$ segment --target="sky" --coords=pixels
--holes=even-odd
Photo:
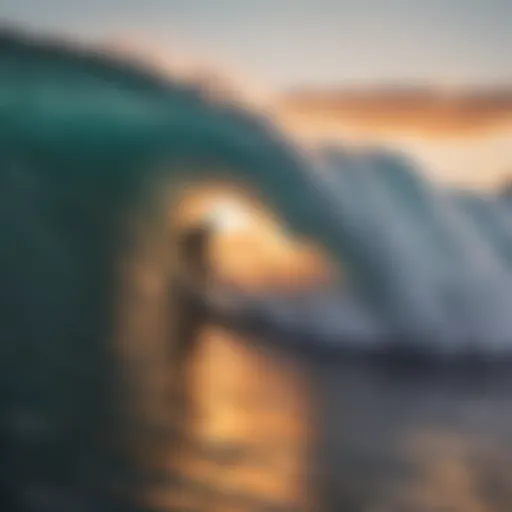
[[[19,23],[44,31],[61,32],[86,38],[103,39],[119,35],[128,35],[170,50],[217,58],[240,70],[249,72],[273,88],[281,89],[312,85],[328,86],[341,84],[345,86],[378,85],[425,85],[450,88],[512,86],[512,31],[509,26],[512,19],[512,0],[188,0],[0,0],[0,20]]]
[[[410,153],[432,177],[457,185],[490,188],[510,177],[512,168],[512,0],[0,0],[0,23],[20,25],[44,33],[59,34],[123,49],[142,51],[142,55],[176,74],[180,66],[205,71],[210,84],[215,76],[255,102],[260,95],[266,102],[270,97],[275,119],[283,123],[288,132],[308,140],[321,138],[392,147]],[[289,104],[295,90],[319,93],[321,108],[306,102]],[[401,87],[424,87],[427,94],[411,101]],[[357,100],[343,93],[347,91],[370,91],[370,97]],[[383,101],[378,95],[385,88],[393,94]],[[339,95],[328,101],[330,89]],[[480,94],[481,100],[471,99],[473,93]]]

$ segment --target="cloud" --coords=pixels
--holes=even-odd
[[[296,131],[304,131],[312,135],[320,133],[325,135],[343,132],[368,137],[397,133],[416,135],[426,138],[456,138],[482,134],[506,128],[512,128],[512,87],[507,89],[459,92],[416,88],[402,89],[369,89],[358,91],[338,89],[330,90],[304,90],[290,92],[282,95],[277,105],[279,115],[285,124]]]

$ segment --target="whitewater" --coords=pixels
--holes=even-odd
[[[378,149],[360,150],[329,146],[318,151],[312,161],[314,186],[323,188],[346,244],[347,253],[357,255],[358,273],[347,272],[348,278],[342,284],[323,291],[285,298],[272,296],[246,298],[251,310],[280,332],[294,340],[331,347],[348,347],[373,350],[397,343],[448,357],[473,353],[486,358],[500,358],[512,352],[512,199],[502,192],[478,192],[455,189],[433,183],[413,161],[405,156]]]

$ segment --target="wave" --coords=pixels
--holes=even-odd
[[[428,351],[450,356],[470,352],[499,357],[512,349],[512,200],[500,192],[480,194],[463,190],[455,190],[432,183],[408,157],[381,150],[355,151],[337,147],[320,149],[316,162],[315,180],[330,196],[332,209],[345,236],[347,251],[358,255],[359,271],[343,291],[332,291],[292,300],[267,297],[258,303],[268,321],[290,335],[332,346],[354,344],[360,347],[377,347],[394,340],[403,340],[412,347],[424,346]]]
[[[267,118],[256,116],[241,108],[203,97],[199,89],[156,77],[131,63],[119,62],[53,42],[42,42],[0,31],[2,54],[0,60],[9,77],[2,90],[5,112],[2,178],[16,190],[20,172],[11,165],[18,160],[48,185],[55,176],[66,176],[70,189],[103,190],[105,201],[100,214],[107,216],[120,205],[139,200],[134,190],[143,187],[156,172],[147,170],[147,162],[166,160],[166,173],[193,175],[194,168],[182,169],[181,163],[195,161],[203,179],[214,163],[226,165],[238,178],[249,181],[299,234],[315,234],[336,256],[346,260],[351,278],[343,292],[317,297],[311,305],[282,304],[269,309],[285,329],[319,334],[315,338],[339,340],[357,339],[361,346],[372,346],[390,338],[409,340],[412,345],[427,344],[430,350],[451,354],[470,349],[498,355],[512,349],[512,201],[498,194],[479,195],[445,188],[430,182],[409,158],[378,150],[356,152],[338,147],[322,148],[311,158],[310,149],[292,142]],[[6,281],[25,283],[20,271],[13,279],[14,270],[22,268],[19,255],[3,255]],[[77,167],[49,171],[56,161],[81,161]],[[52,156],[45,163],[32,148],[45,148],[39,153]],[[9,248],[10,234],[6,229],[4,245]],[[54,268],[56,259],[48,257],[48,265]],[[306,326],[304,308],[312,320]],[[29,285],[17,286],[28,294]],[[21,228],[13,226],[13,239]],[[29,147],[32,151],[18,151],[18,147]],[[105,191],[115,190],[115,199]]]

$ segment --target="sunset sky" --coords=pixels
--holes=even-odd
[[[454,183],[480,187],[494,184],[512,173],[512,32],[512,0],[86,0],[0,0],[0,21],[46,32],[61,34],[88,41],[144,47],[145,52],[165,64],[179,62],[219,70],[221,76],[243,78],[244,89],[263,90],[275,99],[275,118],[284,121],[287,129],[307,138],[325,137],[390,145],[413,154],[433,176]],[[424,92],[412,98],[403,93],[403,88],[420,87]],[[368,91],[371,95],[354,98],[352,91]],[[291,94],[296,89],[307,92],[306,97]]]

